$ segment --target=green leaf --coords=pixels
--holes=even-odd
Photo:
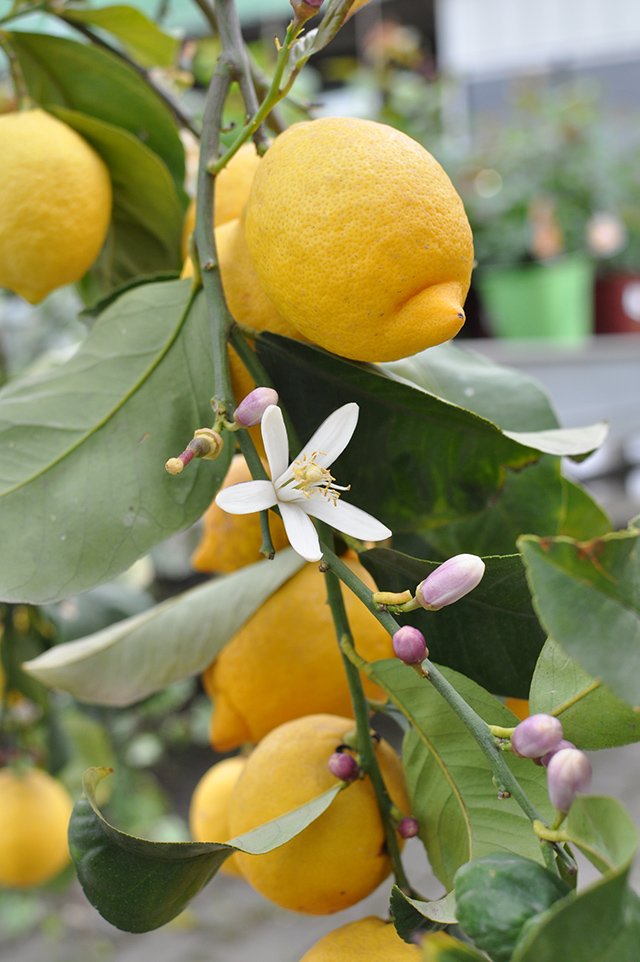
[[[558,643],[549,638],[541,653],[533,677],[530,695],[530,713],[554,714],[562,721],[564,737],[585,751],[623,745],[640,740],[640,716],[625,702],[616,696],[604,685],[583,669],[574,659],[570,658]]]
[[[95,704],[118,706],[130,705],[179,680],[201,672],[210,664],[222,648],[272,593],[302,566],[304,560],[291,549],[284,549],[271,561],[262,561],[233,573],[213,580],[172,598],[146,612],[119,622],[85,638],[55,646],[23,666],[26,671],[48,686],[65,690],[81,700]]]
[[[185,173],[184,149],[180,140],[177,124],[168,108],[137,72],[116,56],[96,46],[50,35],[17,31],[10,34],[10,43],[18,59],[30,96],[44,108],[62,107],[86,114],[104,122],[127,130],[161,158],[169,169],[178,190],[182,190]],[[186,194],[182,199],[186,205]]]
[[[269,334],[256,336],[256,350],[290,414],[301,441],[306,441],[322,419],[343,403],[355,400],[361,408],[357,433],[336,463],[336,477],[352,485],[353,495],[350,499],[397,531],[423,531],[479,513],[495,498],[504,485],[507,468],[519,469],[537,460],[550,439],[533,433],[526,445],[512,440],[494,424],[465,409],[441,399],[413,385],[390,378],[378,367],[346,361],[310,345]],[[565,453],[591,450],[592,437],[584,448],[580,432],[580,443],[566,445]],[[371,470],[372,455],[375,459],[375,470]]]
[[[496,852],[463,865],[456,874],[455,881],[456,910],[462,930],[496,962],[509,962],[525,923],[571,893],[570,887],[556,874],[535,862],[510,853]]]
[[[396,929],[401,937],[406,941],[417,931],[436,931],[442,926],[457,923],[455,896],[454,890],[438,900],[426,901],[410,898],[396,885],[392,889],[390,900],[390,908]]]
[[[124,931],[143,932],[157,928],[174,918],[210,880],[228,856],[237,850],[259,855],[277,848],[298,834],[326,810],[343,786],[341,782],[302,806],[243,835],[224,843],[180,842],[154,842],[122,833],[105,821],[98,808],[95,798],[96,787],[109,769],[88,769],[83,780],[84,796],[74,807],[69,827],[69,846],[79,879],[87,897],[105,919]]]
[[[504,555],[515,553],[517,540],[523,532],[541,535],[558,535],[563,516],[564,506],[560,459],[545,455],[535,464],[520,472],[509,472],[503,490],[497,500],[473,518],[463,520],[430,531],[427,536],[429,544],[441,558],[446,558],[458,553],[469,552],[482,556],[496,554]]]
[[[512,962],[556,962],[560,954],[564,962],[635,962],[640,941],[640,901],[628,884],[628,874],[638,843],[637,831],[631,819],[617,800],[599,796],[577,797],[571,808],[562,835],[579,848],[604,874],[603,878],[584,891],[559,903],[527,924],[516,947]]]
[[[614,530],[611,521],[602,509],[597,505],[583,488],[563,477],[562,483],[564,503],[560,529],[556,532],[547,532],[566,536],[580,540],[586,540],[606,534]],[[527,527],[521,533],[540,534],[544,533]]]
[[[173,181],[166,166],[160,158],[134,136],[122,129],[77,112],[56,107],[55,114],[84,137],[102,157],[109,169],[113,187],[113,210],[110,231],[100,256],[89,272],[105,293],[137,276],[165,270],[179,271],[181,263],[181,236],[183,220],[183,209]]]
[[[154,545],[194,522],[206,509],[224,477],[234,448],[228,443],[218,461],[193,461],[181,477],[170,477],[164,469],[165,460],[182,452],[196,428],[211,422],[212,350],[205,299],[200,293],[191,304],[189,280],[140,286],[119,299],[99,318],[76,354],[68,362],[42,373],[13,381],[0,390],[0,497],[5,543],[12,545],[0,558],[0,598],[9,601],[49,602],[88,590],[120,573]]]
[[[168,67],[175,63],[180,47],[180,42],[163,31],[151,20],[140,11],[131,6],[119,5],[112,5],[100,9],[84,10],[69,8],[64,11],[64,20],[75,22],[88,26],[95,26],[108,32],[117,37],[128,51],[133,54],[141,65]]]
[[[485,558],[485,574],[477,588],[455,604],[433,612],[420,609],[402,616],[402,622],[419,628],[427,639],[431,660],[455,669],[496,694],[527,698],[537,659],[546,639],[532,607],[523,566],[518,554],[504,557]],[[388,549],[374,549],[360,554],[361,563],[370,571],[380,591],[394,591],[412,590],[438,566],[436,562],[418,560]]]
[[[420,837],[425,844],[432,869],[448,891],[453,887],[453,878],[458,868],[468,861],[496,851],[512,852],[542,862],[539,841],[529,821],[513,798],[499,799],[487,759],[465,725],[434,688],[407,666],[395,659],[374,662],[368,673],[405,713],[413,726],[404,734],[403,761],[412,813],[420,824]],[[445,668],[441,671],[463,698],[487,723],[510,727],[517,723],[513,714],[494,697],[464,676]],[[519,783],[543,818],[553,816],[546,789],[546,771],[527,760],[505,754],[505,760]]]
[[[468,943],[459,940],[444,932],[440,932],[426,936],[422,943],[422,962],[486,962],[486,955],[480,952]]]
[[[519,541],[536,612],[549,635],[589,673],[609,687],[613,693],[634,706],[640,706],[640,552],[638,528],[632,526],[625,531],[611,533],[584,543],[566,537],[548,538],[522,537]],[[615,638],[615,658],[607,640]]]
[[[429,349],[406,359],[380,364],[381,368],[394,377],[403,379],[445,400],[472,411],[497,425],[504,430],[534,431],[558,428],[559,424],[545,388],[533,378],[523,372],[500,365],[486,357],[451,343],[447,343]]]

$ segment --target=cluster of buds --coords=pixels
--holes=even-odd
[[[522,721],[513,731],[511,738],[511,746],[516,755],[530,759],[547,768],[547,783],[550,801],[559,812],[566,814],[577,794],[587,792],[591,782],[591,765],[585,753],[577,749],[574,744],[564,739],[561,722],[556,717],[546,714],[535,714]]]

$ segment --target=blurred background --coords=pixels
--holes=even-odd
[[[420,142],[440,161],[461,194],[474,232],[477,264],[467,304],[467,322],[457,341],[464,346],[534,375],[548,388],[564,426],[576,426],[607,418],[611,432],[604,447],[580,466],[568,464],[566,470],[584,483],[619,527],[640,511],[640,4],[634,0],[415,0],[371,0],[304,70],[284,111],[288,123],[312,115],[353,115],[393,124]],[[194,785],[214,760],[208,744],[209,702],[197,680],[184,682],[130,710],[91,709],[21,679],[28,690],[12,694],[10,719],[22,747],[45,761],[77,798],[82,769],[97,762],[116,768],[110,817],[123,830],[159,839],[188,838],[187,811]],[[108,926],[86,902],[69,868],[58,880],[36,891],[0,892],[0,958],[16,962],[56,962],[164,959],[279,962],[294,961],[323,933],[367,911],[385,914],[387,890],[336,918],[301,920],[266,903],[241,881],[218,876],[183,917],[149,936],[128,936]],[[201,580],[189,563],[200,533],[195,529],[164,544],[116,582],[47,609],[0,605],[0,632],[20,636],[21,651],[34,654],[56,642],[78,637],[139,611]],[[67,358],[87,331],[77,315],[83,304],[75,289],[62,289],[35,308],[6,293],[0,293],[0,380]],[[153,79],[197,116],[220,48],[198,4],[180,0],[130,0],[182,41],[179,63],[173,68],[153,72]],[[289,0],[236,0],[254,61],[268,74],[275,60],[274,35],[282,36],[291,15]],[[595,791],[616,793],[640,821],[637,786],[638,746],[593,755]],[[13,25],[18,29],[66,32],[64,26],[38,9]],[[6,110],[12,97],[5,63],[0,60],[0,97]],[[441,894],[437,881],[418,872],[415,883],[431,898]],[[240,100],[231,98],[230,121],[242,115]],[[192,178],[197,145],[187,136]]]

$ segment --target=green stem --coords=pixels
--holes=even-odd
[[[260,109],[252,75],[248,52],[243,40],[239,21],[235,7],[235,0],[215,0],[216,6],[218,26],[225,57],[233,63],[236,73],[236,77],[246,109],[247,116],[257,115]],[[263,146],[263,152],[266,148],[268,142],[260,123],[254,131],[256,141]]]
[[[215,179],[206,168],[208,160],[217,155],[224,103],[233,77],[233,67],[220,57],[210,84],[205,103],[203,119],[203,129],[199,163],[195,229],[194,234],[195,244],[209,316],[213,342],[214,388],[214,401],[221,413],[232,413],[234,404],[227,345],[231,328],[234,322],[225,301],[216,250],[214,228],[214,201]]]
[[[283,44],[280,48],[272,81],[267,95],[251,120],[247,122],[225,154],[218,160],[212,163],[210,167],[211,173],[218,173],[245,142],[255,134],[272,109],[286,94],[290,88],[290,82],[284,91],[280,91],[280,83],[286,66],[289,49],[303,27],[294,20],[289,24]],[[225,0],[218,0],[219,3]]]
[[[489,726],[466,702],[429,659],[425,659],[421,665],[428,674],[430,682],[465,725],[486,757],[497,784],[501,790],[509,793],[532,822],[539,821],[545,824],[537,810],[512,773],[495,742]],[[389,613],[377,611],[371,603],[371,591],[335,554],[323,541],[323,558],[330,568],[357,596],[376,617],[392,636],[400,626]],[[361,671],[378,681],[370,665],[353,650],[344,652]],[[561,847],[556,847],[557,856],[574,870],[575,864]],[[393,700],[392,693],[388,691],[389,697]]]
[[[342,656],[351,696],[356,724],[359,759],[360,766],[370,779],[375,792],[383,823],[387,850],[392,866],[397,885],[408,894],[412,894],[413,890],[404,871],[394,821],[391,815],[392,803],[379,768],[370,727],[368,702],[363,689],[359,671],[345,654],[343,646],[354,646],[345,608],[339,578],[330,569],[326,574],[327,595]],[[326,527],[320,523],[318,527]]]

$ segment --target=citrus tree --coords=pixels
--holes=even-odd
[[[177,42],[133,7],[15,1],[0,36],[11,69],[16,107],[0,117],[3,183],[0,187],[0,283],[35,303],[59,285],[75,282],[86,306],[87,336],[71,359],[50,369],[10,380],[0,391],[1,492],[4,550],[0,559],[0,596],[7,605],[44,606],[108,582],[161,542],[205,516],[195,567],[217,576],[161,604],[23,662],[23,677],[91,704],[124,708],[200,672],[214,703],[210,742],[221,752],[255,744],[223,769],[215,765],[193,795],[190,842],[153,842],[121,831],[101,814],[100,793],[108,769],[89,768],[68,826],[71,855],[87,897],[110,923],[130,932],[146,932],[174,918],[219,870],[234,870],[275,903],[303,913],[328,914],[356,903],[391,875],[389,920],[367,918],[332,932],[304,958],[351,959],[356,944],[372,958],[511,961],[634,959],[640,933],[640,904],[627,879],[638,840],[633,824],[616,799],[591,795],[588,751],[626,744],[640,738],[638,527],[617,532],[587,493],[561,475],[561,457],[584,458],[604,440],[604,425],[563,429],[542,389],[528,378],[445,343],[461,329],[473,262],[472,237],[463,207],[445,172],[423,146],[388,126],[351,118],[307,119],[291,88],[304,65],[364,3],[352,0],[292,0],[292,21],[278,41],[273,76],[265,81],[243,43],[234,0],[196,1],[221,46],[199,124],[155,77],[176,62]],[[417,835],[444,890],[441,900],[426,900],[415,888],[402,863],[403,842]],[[7,769],[0,808],[26,805],[31,775]],[[185,193],[185,129],[200,139],[196,200]],[[574,851],[582,851],[603,875],[595,885],[577,892]],[[401,755],[377,735],[374,722],[386,713],[403,737]],[[37,7],[51,29],[31,33],[19,18]]]

